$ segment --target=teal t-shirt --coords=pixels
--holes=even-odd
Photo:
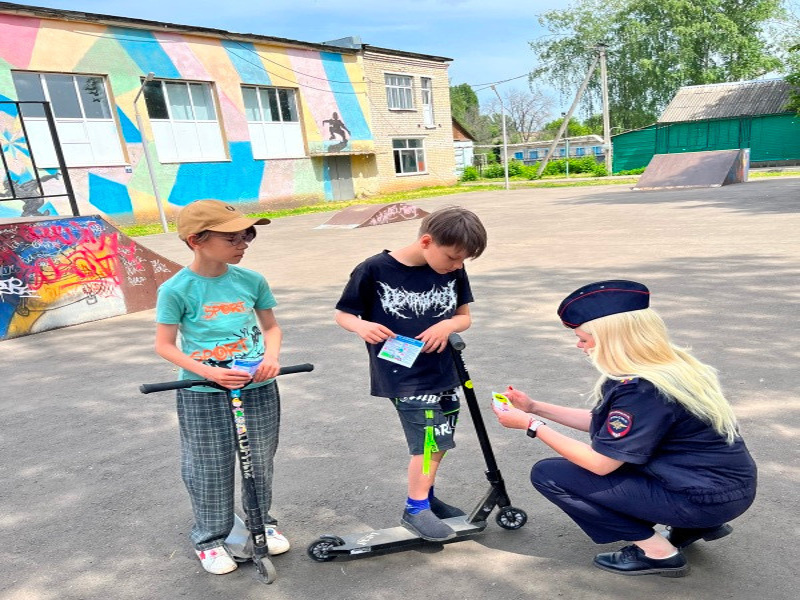
[[[179,344],[182,351],[194,359],[214,367],[229,367],[233,359],[262,359],[264,354],[264,340],[254,310],[272,309],[277,303],[265,278],[259,273],[230,264],[226,273],[218,277],[203,277],[185,267],[159,287],[156,308],[156,322],[163,324],[177,324],[179,328]],[[195,373],[181,369],[181,379],[200,379]],[[194,387],[193,391],[217,392],[221,390],[209,387]],[[254,385],[263,385],[269,382],[262,382]]]

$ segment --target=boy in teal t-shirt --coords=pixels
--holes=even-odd
[[[249,244],[256,236],[255,226],[270,223],[267,219],[248,218],[234,207],[218,200],[199,200],[186,206],[178,215],[178,235],[194,252],[194,261],[159,287],[156,311],[156,353],[180,367],[182,379],[209,379],[229,389],[243,388],[241,397],[247,412],[248,435],[259,504],[263,511],[269,554],[278,554],[289,550],[289,541],[274,529],[275,520],[270,515],[273,458],[277,447],[280,418],[280,397],[274,377],[278,374],[282,333],[272,310],[276,302],[264,277],[258,273],[237,266]],[[238,567],[224,543],[234,524],[235,443],[227,393],[207,385],[177,391],[177,410],[180,430],[182,476],[191,500],[195,521],[190,535],[205,571],[216,574],[228,573]]]

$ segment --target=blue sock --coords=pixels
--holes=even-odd
[[[423,510],[430,509],[429,499],[418,500],[408,497],[406,504],[406,509],[409,514],[416,514]]]

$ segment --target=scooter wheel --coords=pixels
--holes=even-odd
[[[270,557],[254,558],[253,559],[257,570],[259,579],[266,584],[272,584],[277,578],[277,570],[269,558]]]
[[[337,557],[329,553],[331,549],[337,546],[343,545],[344,541],[334,536],[322,537],[310,545],[307,550],[309,557],[318,562],[327,562],[335,559]]]
[[[520,509],[513,507],[507,507],[500,510],[496,516],[496,522],[501,527],[508,530],[515,530],[520,528],[526,524],[528,518],[526,512]]]

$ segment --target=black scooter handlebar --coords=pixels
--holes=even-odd
[[[454,332],[449,335],[448,340],[449,343],[455,351],[461,352],[466,346],[466,344],[463,340],[459,334]]]
[[[224,391],[229,389],[209,380],[190,380],[182,380],[166,382],[146,384],[140,385],[139,389],[141,393],[146,394],[171,390],[183,389],[198,386],[205,386],[214,387]],[[309,372],[314,370],[314,365],[309,363],[293,365],[281,367],[278,374],[279,376],[304,372]]]

